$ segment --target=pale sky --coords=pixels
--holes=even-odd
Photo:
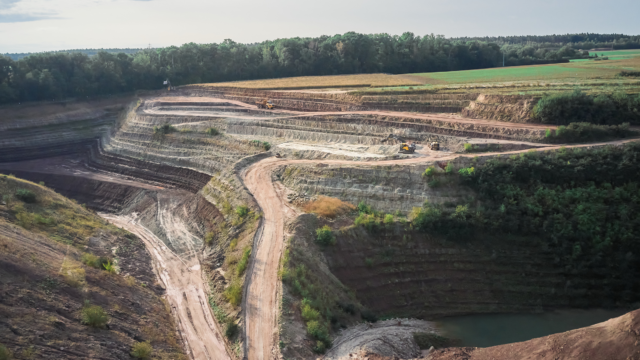
[[[206,0],[0,0],[0,53],[33,52],[85,48],[127,48],[177,46],[188,42],[205,43],[220,42],[228,38],[238,42],[249,43],[295,36],[306,37],[340,34],[346,32],[403,34],[407,30],[419,35],[434,33],[449,37],[466,36],[533,35],[576,33],[582,32],[640,34],[640,0],[412,0],[280,0],[264,1],[250,0],[228,1]]]

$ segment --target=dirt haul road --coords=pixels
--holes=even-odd
[[[135,215],[121,216],[102,213],[101,216],[113,224],[126,230],[136,235],[143,240],[153,259],[155,269],[166,288],[166,295],[177,323],[179,331],[185,344],[187,354],[194,360],[230,360],[223,338],[211,314],[204,289],[204,284],[199,262],[194,250],[191,235],[172,214],[170,199],[165,199],[166,206],[158,212],[163,227],[172,246],[179,245],[179,252],[186,251],[179,255],[170,250],[159,238],[137,221]],[[163,329],[168,332],[172,329]]]
[[[244,299],[246,334],[246,354],[249,360],[273,359],[277,358],[276,338],[278,329],[277,322],[278,302],[277,304],[278,279],[277,274],[285,236],[284,229],[285,221],[295,216],[297,211],[288,204],[283,189],[276,187],[270,176],[275,168],[286,165],[324,163],[322,164],[361,165],[371,164],[371,166],[428,163],[438,160],[450,160],[460,157],[475,157],[479,154],[456,154],[440,158],[435,152],[432,157],[418,157],[409,159],[369,162],[334,160],[292,160],[269,158],[258,162],[245,169],[241,175],[247,188],[254,196],[263,212],[263,223],[257,234],[255,257],[247,279],[246,293]],[[551,146],[542,148],[498,153],[486,153],[479,156],[507,155],[533,151],[542,151],[558,149],[562,146]],[[633,139],[605,143],[564,146],[565,148],[599,146],[612,144],[616,145],[639,140]]]
[[[199,97],[195,98],[183,97],[161,97],[149,99],[143,112],[148,114],[157,115],[194,116],[218,117],[244,119],[265,120],[272,119],[276,114],[278,118],[284,119],[300,117],[349,115],[367,115],[382,116],[394,118],[409,118],[428,121],[439,121],[451,123],[468,124],[480,126],[498,126],[502,128],[527,129],[537,130],[556,129],[555,125],[527,123],[515,123],[492,120],[463,118],[462,116],[455,114],[431,113],[420,113],[378,110],[348,111],[303,111],[278,109],[270,111],[272,116],[249,116],[237,114],[232,115],[220,113],[223,107],[213,108],[209,110],[182,110],[174,109],[168,110],[156,108],[157,103],[161,102],[162,106],[170,106],[171,102],[175,102],[179,106],[187,106],[186,103],[192,102],[200,104],[207,103],[225,103],[248,109],[260,111],[256,106],[234,100],[211,97]]]

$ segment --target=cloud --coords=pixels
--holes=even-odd
[[[12,9],[22,0],[0,0],[0,23],[8,23],[25,22],[41,20],[58,18],[56,13],[34,13],[18,12],[6,11]]]
[[[7,10],[12,8],[21,0],[0,0],[0,10]]]
[[[60,18],[53,14],[39,14],[17,13],[10,13],[6,14],[0,13],[0,23],[10,23],[25,22],[50,19],[55,19]]]

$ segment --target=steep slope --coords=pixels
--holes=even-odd
[[[90,211],[42,186],[12,177],[0,176],[0,191],[3,200],[0,206],[0,342],[19,358],[112,359],[129,359],[135,343],[150,342],[155,357],[162,359],[179,359],[185,357],[169,307],[162,297],[163,287],[157,283],[151,264],[152,260],[142,241],[134,235],[109,225]]]

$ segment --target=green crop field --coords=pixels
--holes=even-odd
[[[608,57],[609,60],[619,60],[628,59],[640,56],[640,50],[616,50],[612,51],[589,51],[590,56],[598,55],[598,57]],[[594,61],[593,59],[575,59],[570,62],[577,62]]]
[[[510,82],[525,81],[560,82],[578,82],[593,79],[614,79],[621,70],[640,70],[640,56],[617,60],[588,61],[584,62],[557,64],[525,66],[446,72],[410,74],[412,76],[425,78],[425,84],[456,84]]]

